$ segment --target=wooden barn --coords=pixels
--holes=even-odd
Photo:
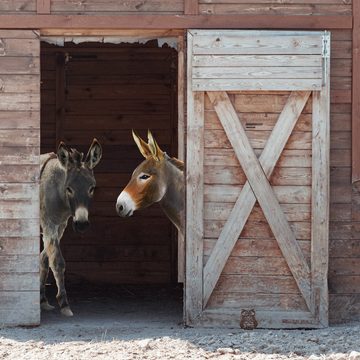
[[[97,187],[91,213],[92,228],[81,237],[68,228],[62,240],[62,250],[67,264],[66,281],[70,284],[151,285],[184,283],[184,321],[190,326],[284,328],[317,328],[360,318],[360,2],[356,0],[139,0],[123,1],[81,0],[2,0],[0,4],[0,317],[2,325],[40,325],[39,280],[40,228],[39,223],[39,153],[54,151],[60,140],[85,152],[95,136],[103,146],[103,158],[95,171]],[[157,205],[125,219],[118,218],[114,202],[142,158],[131,138],[131,128],[143,135],[151,128],[162,149],[186,161],[186,220],[185,239],[181,238]]]

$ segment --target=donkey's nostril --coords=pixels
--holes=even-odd
[[[120,205],[119,207],[119,211],[123,211],[124,208],[123,205]]]

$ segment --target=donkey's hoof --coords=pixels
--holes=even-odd
[[[46,301],[45,301],[41,303],[41,309],[45,311],[51,311],[55,309],[55,307],[51,305]]]
[[[68,317],[72,317],[73,316],[73,312],[71,311],[70,307],[66,306],[68,307],[65,307],[60,310],[62,314],[63,315]]]

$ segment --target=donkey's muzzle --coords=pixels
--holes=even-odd
[[[89,227],[90,226],[90,222],[88,221],[73,221],[73,227],[76,232],[82,233],[86,231]]]

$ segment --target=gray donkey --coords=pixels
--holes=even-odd
[[[58,292],[56,296],[63,316],[73,316],[68,301],[64,282],[65,262],[60,249],[60,242],[69,218],[72,217],[74,231],[83,232],[89,227],[88,209],[96,184],[93,172],[93,168],[99,163],[102,155],[102,150],[98,141],[94,139],[84,160],[83,154],[74,149],[68,149],[62,141],[58,147],[57,154],[51,153],[41,155],[40,188],[40,219],[43,236],[44,249],[40,255],[40,294],[41,308],[45,310],[51,310],[55,308],[48,303],[45,293],[45,286],[50,266],[56,281]]]

